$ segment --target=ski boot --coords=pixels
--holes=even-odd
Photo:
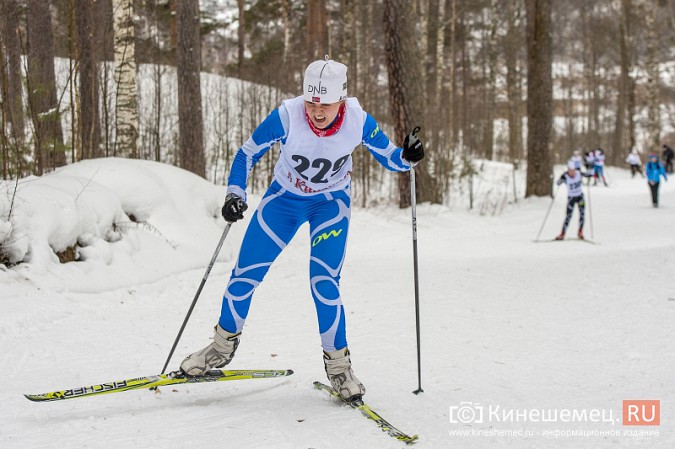
[[[584,230],[580,229],[578,231],[578,237],[580,240],[584,240],[584,236],[583,231]]]
[[[564,240],[565,236],[565,232],[564,231],[562,232],[557,236],[555,238],[556,241]]]
[[[366,391],[364,386],[354,374],[352,370],[349,350],[345,348],[339,350],[328,352],[324,351],[324,362],[327,375],[333,389],[340,394],[343,399],[350,402],[360,400]]]
[[[240,333],[234,334],[227,332],[218,324],[214,327],[214,335],[213,342],[204,348],[191,354],[183,360],[180,366],[181,371],[189,376],[202,375],[214,368],[221,368],[228,364],[232,359],[238,346]]]

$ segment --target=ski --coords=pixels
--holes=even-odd
[[[23,394],[28,399],[35,402],[44,402],[99,395],[139,389],[152,388],[169,385],[210,382],[268,378],[289,376],[293,374],[293,370],[229,370],[213,369],[203,375],[187,376],[180,371],[175,371],[170,373],[110,382],[94,385],[39,394]]]
[[[408,444],[415,443],[419,439],[418,435],[409,436],[392,425],[388,422],[361,400],[348,401],[341,397],[333,388],[316,380],[313,384],[318,390],[322,390],[327,392],[353,408],[358,410],[367,418],[375,422],[380,429],[398,440]]]
[[[596,241],[586,238],[582,239],[577,239],[577,241],[583,242],[596,245],[599,245],[600,243]]]
[[[570,241],[583,242],[591,244],[599,245],[600,243],[596,241],[586,238],[582,239],[576,238],[571,238],[569,239],[557,240],[557,239],[535,240],[532,241],[535,243],[542,243],[561,242]]]

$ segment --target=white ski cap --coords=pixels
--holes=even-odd
[[[316,103],[331,104],[347,99],[347,68],[344,64],[331,60],[326,56],[326,60],[318,60],[313,62],[306,68],[303,81],[303,95],[305,101]]]
[[[567,164],[567,168],[570,169],[576,169],[575,163],[572,161],[568,161]]]

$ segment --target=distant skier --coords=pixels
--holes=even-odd
[[[425,156],[420,140],[407,136],[402,149],[391,143],[373,117],[364,111],[355,97],[347,98],[347,66],[327,58],[310,63],[305,72],[303,80],[303,95],[285,101],[262,122],[235,155],[228,180],[227,193],[222,211],[225,220],[231,223],[241,219],[247,208],[246,199],[247,179],[255,164],[276,142],[281,142],[272,182],[251,219],[242,242],[237,261],[223,297],[221,313],[211,344],[187,357],[179,367],[188,375],[199,375],[215,367],[223,367],[231,361],[238,346],[253,294],[275,260],[304,223],[308,223],[311,241],[309,270],[311,294],[315,304],[326,372],[333,388],[346,400],[359,399],[365,392],[365,387],[353,373],[346,335],[346,315],[340,293],[340,275],[344,261],[350,218],[350,185],[352,169],[352,153],[360,143],[388,170],[402,172],[408,171]],[[278,292],[278,302],[298,295],[297,289]],[[292,344],[281,321],[277,338]]]
[[[568,170],[563,174],[556,183],[557,185],[566,184],[568,191],[568,198],[566,211],[566,215],[561,233],[554,240],[564,240],[566,232],[572,216],[575,204],[579,207],[579,226],[577,235],[579,239],[584,239],[583,229],[585,217],[585,206],[584,197],[582,189],[582,177],[589,177],[594,176],[576,169],[573,162],[569,161],[567,165]]]
[[[587,174],[588,173],[593,173],[594,163],[595,161],[594,152],[595,151],[592,150],[585,152],[583,156]],[[588,177],[588,183],[590,186],[591,178],[591,177]]]
[[[649,161],[646,165],[646,174],[651,193],[653,207],[657,208],[659,204],[659,188],[661,175],[667,182],[667,175],[664,167],[659,160],[657,154],[652,153],[649,158]]]
[[[630,165],[632,178],[634,178],[636,174],[640,174],[643,179],[644,175],[642,167],[642,163],[640,158],[637,152],[634,150],[629,153],[625,161]]]
[[[581,170],[582,164],[584,161],[580,151],[576,149],[570,159],[570,161],[572,161],[574,165],[576,170]]]
[[[608,185],[604,174],[605,156],[604,151],[599,147],[594,153],[594,163],[593,167],[594,175],[594,185],[597,185],[598,179],[601,178],[605,186]]]
[[[661,147],[663,147],[663,158],[665,162],[665,169],[667,173],[672,174],[673,172],[673,160],[675,157],[675,153],[672,148],[665,144]]]

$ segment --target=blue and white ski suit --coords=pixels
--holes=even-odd
[[[362,142],[380,164],[391,171],[408,171],[411,165],[402,158],[402,149],[393,145],[380,129],[376,121],[362,109],[356,98],[348,98],[342,124],[338,132],[329,136],[319,137],[311,129],[305,116],[304,101],[302,96],[285,101],[263,121],[236,154],[228,180],[228,193],[234,193],[245,199],[246,181],[256,163],[274,143],[280,142],[280,154],[274,170],[273,180],[253,215],[244,237],[237,261],[224,294],[219,325],[230,333],[241,332],[248,313],[254,290],[262,281],[272,264],[303,223],[309,222],[311,242],[310,263],[310,280],[311,292],[316,307],[322,346],[325,351],[334,351],[346,347],[345,315],[339,289],[340,274],[344,261],[350,217],[350,183],[352,167],[351,153]]]
[[[558,185],[565,183],[568,189],[568,198],[566,210],[566,214],[562,229],[562,234],[565,234],[570,222],[573,212],[575,204],[578,205],[579,211],[579,231],[583,230],[585,219],[585,204],[582,186],[582,177],[589,177],[593,176],[577,170],[572,178],[568,172],[563,173],[556,183]]]

